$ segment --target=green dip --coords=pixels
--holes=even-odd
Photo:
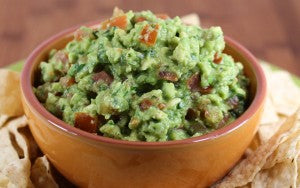
[[[104,22],[96,29],[82,27],[74,33],[74,39],[67,44],[65,48],[58,50],[54,49],[50,52],[48,60],[40,63],[40,78],[36,82],[34,90],[37,97],[47,110],[70,125],[89,132],[112,138],[133,141],[159,141],[178,140],[205,134],[225,126],[241,115],[247,107],[247,93],[248,79],[244,76],[242,64],[234,61],[230,55],[222,53],[225,46],[223,34],[220,27],[213,27],[206,29],[195,26],[189,26],[182,23],[179,17],[171,19],[164,15],[156,15],[149,11],[137,12],[130,11],[125,14],[116,16]]]

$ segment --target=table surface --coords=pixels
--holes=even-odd
[[[250,0],[225,0],[221,1],[215,0],[191,1],[173,0],[151,0],[147,1],[137,0],[106,0],[49,0],[45,1],[35,0],[1,0],[0,13],[0,67],[5,66],[12,62],[25,58],[37,45],[50,36],[66,28],[86,22],[99,19],[106,18],[110,16],[114,6],[117,6],[125,10],[135,10],[135,11],[148,9],[158,13],[167,13],[171,16],[180,16],[194,12],[200,16],[201,24],[205,27],[216,25],[221,26],[225,34],[237,40],[245,46],[257,57],[288,70],[296,75],[300,76],[300,40],[300,0]]]

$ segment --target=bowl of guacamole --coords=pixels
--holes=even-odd
[[[98,27],[94,28],[83,26],[75,31],[73,40],[69,41],[64,48],[50,50],[47,59],[39,63],[40,76],[33,89],[36,96],[42,105],[51,113],[71,126],[101,136],[130,141],[143,141],[147,142],[180,140],[203,135],[225,126],[237,119],[247,108],[249,79],[245,76],[243,65],[224,52],[225,44],[224,36],[220,27],[202,28],[198,26],[185,25],[179,17],[171,18],[164,16],[158,16],[149,11],[135,12],[130,11],[121,15],[117,15],[102,23]]]
[[[105,21],[88,23],[84,26],[70,28],[48,39],[37,47],[27,58],[21,77],[21,89],[24,111],[28,119],[29,127],[34,138],[42,151],[56,168],[69,180],[79,187],[207,187],[225,175],[239,160],[255,135],[263,109],[264,100],[266,95],[266,83],[262,69],[253,55],[244,47],[229,37],[224,36],[220,27],[204,28],[183,24],[179,17],[171,18],[165,15],[158,15],[149,11],[135,12],[130,11],[126,13],[120,13]]]

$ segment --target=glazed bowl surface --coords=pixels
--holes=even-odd
[[[205,135],[177,141],[157,142],[137,142],[118,140],[95,135],[70,126],[47,111],[35,96],[32,89],[39,63],[46,59],[51,49],[62,49],[73,37],[73,32],[79,27],[72,27],[50,38],[37,47],[29,56],[24,67],[21,78],[22,100],[25,113],[29,121],[29,127],[36,141],[43,152],[57,169],[69,180],[80,187],[207,187],[225,175],[236,163],[241,157],[255,135],[262,114],[264,101],[266,96],[266,81],[262,69],[253,55],[244,47],[229,37],[225,37],[226,47],[224,52],[231,55],[235,60],[243,63],[245,74],[251,80],[249,89],[251,102],[247,110],[237,119],[229,125]],[[96,27],[98,22],[92,22],[84,25]]]

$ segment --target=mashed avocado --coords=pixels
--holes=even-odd
[[[40,63],[40,78],[34,88],[36,96],[48,111],[69,124],[83,130],[100,135],[117,139],[136,141],[160,141],[177,140],[202,135],[227,125],[241,115],[246,109],[248,79],[244,76],[242,63],[234,62],[232,57],[222,52],[225,46],[222,30],[219,26],[206,29],[195,26],[189,26],[182,23],[179,17],[171,18],[164,15],[156,15],[149,11],[135,12],[130,11],[125,14],[115,16],[101,24],[98,29],[82,27],[74,33],[74,39],[67,44],[63,49],[54,49],[50,52],[48,60]]]

